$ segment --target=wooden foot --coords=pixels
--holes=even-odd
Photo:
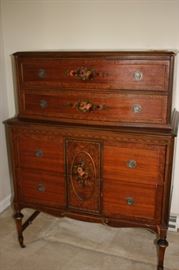
[[[20,246],[23,248],[25,248],[25,246],[23,242],[24,241],[23,234],[23,228],[22,224],[23,214],[19,211],[18,210],[14,216],[16,223],[17,230],[18,234],[18,238]]]
[[[157,270],[163,270],[164,268],[163,263],[164,265],[164,257],[166,248],[168,245],[168,241],[167,243],[166,236],[164,239],[160,239],[157,241],[158,249],[158,266]]]

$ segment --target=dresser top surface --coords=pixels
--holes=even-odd
[[[170,57],[176,54],[176,51],[163,50],[152,50],[142,51],[135,50],[137,51],[26,51],[16,52],[12,55],[17,56],[22,56],[33,57],[33,56],[37,57],[37,56],[41,57],[45,56],[46,57],[94,57],[122,57],[120,58],[127,57],[131,58],[140,57],[160,57]]]

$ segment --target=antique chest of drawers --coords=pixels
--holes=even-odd
[[[172,109],[172,92],[173,84],[174,52],[161,52],[19,52],[14,54],[16,70],[17,92],[19,109],[17,117],[6,121],[10,144],[14,187],[14,199],[15,217],[20,245],[24,248],[23,237],[23,231],[36,216],[42,211],[50,213],[61,217],[66,216],[86,221],[99,222],[118,227],[142,227],[153,230],[157,234],[158,254],[158,264],[157,269],[163,269],[164,251],[168,244],[166,238],[168,223],[174,139],[178,122],[178,113]],[[36,211],[23,223],[21,210],[26,207],[32,208]]]

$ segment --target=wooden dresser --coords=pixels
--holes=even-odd
[[[113,226],[122,227],[142,227],[153,231],[157,233],[158,263],[157,269],[163,269],[164,252],[168,244],[166,239],[170,202],[171,179],[174,139],[178,122],[178,113],[172,109],[172,92],[174,61],[175,53],[166,51],[156,52],[142,52],[19,52],[14,54],[14,59],[16,70],[18,110],[17,117],[7,120],[6,124],[10,145],[14,187],[14,205],[18,236],[21,247],[25,246],[23,242],[23,231],[41,211],[62,217],[66,216],[84,221],[99,222]],[[21,210],[28,207],[36,210],[24,223]]]

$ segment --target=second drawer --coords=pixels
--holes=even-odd
[[[26,92],[24,96],[24,104],[22,109],[21,107],[20,116],[25,117],[66,121],[72,121],[82,123],[89,123],[100,124],[102,120],[104,124],[111,124],[119,125],[122,123],[128,123],[136,125],[136,123],[143,124],[160,124],[162,125],[167,124],[168,119],[167,118],[167,96],[161,95],[147,95],[107,93],[93,94],[85,94],[74,92],[60,92],[57,94],[51,94],[47,92],[43,94],[38,94]]]

